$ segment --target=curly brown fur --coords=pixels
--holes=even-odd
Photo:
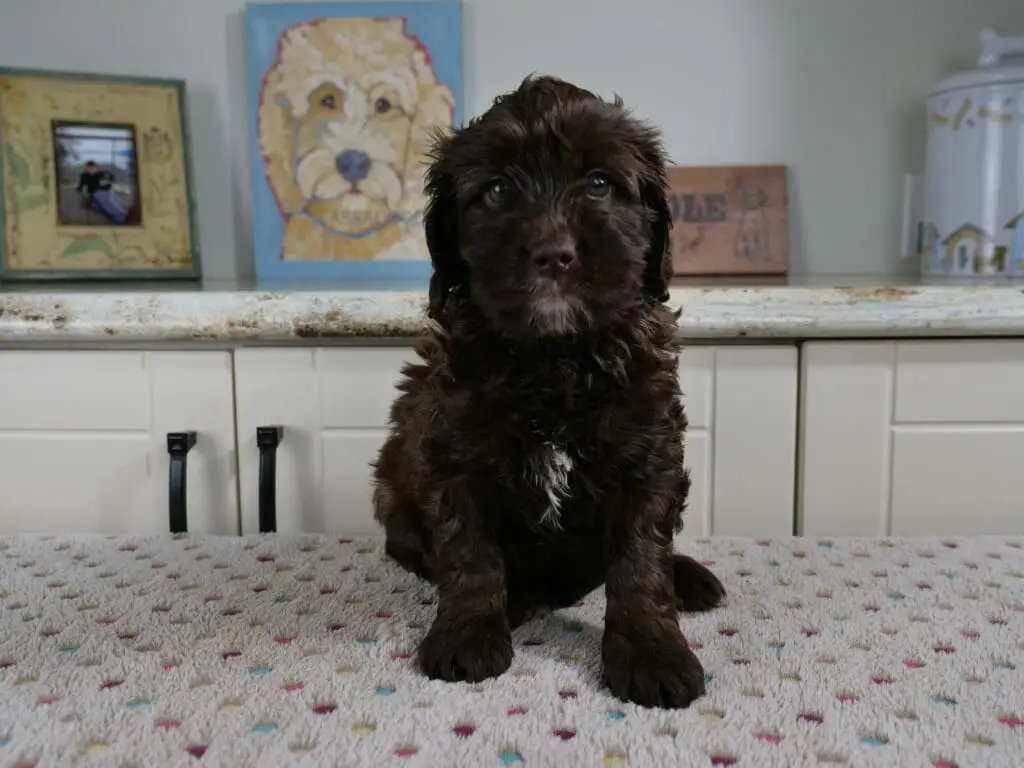
[[[438,140],[428,179],[427,237],[434,270],[430,293],[431,332],[416,347],[422,361],[406,366],[391,413],[392,429],[375,463],[375,515],[386,531],[388,556],[439,587],[438,615],[419,648],[420,667],[433,679],[477,681],[506,672],[513,657],[511,630],[539,609],[565,607],[605,584],[607,607],[602,653],[604,681],[614,696],[648,706],[684,707],[704,692],[704,672],[679,628],[678,611],[713,609],[726,594],[719,580],[692,559],[672,553],[691,483],[683,464],[686,421],[678,383],[677,314],[664,307],[671,270],[663,153],[657,131],[632,117],[623,107],[555,78],[529,78],[466,127]]]

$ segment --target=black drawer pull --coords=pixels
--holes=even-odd
[[[167,433],[167,448],[169,456],[169,525],[171,534],[184,533],[188,532],[187,509],[187,454],[196,443],[197,437],[195,431]]]
[[[257,427],[256,441],[260,452],[259,469],[258,513],[260,533],[276,533],[276,452],[283,436],[283,427],[279,425]]]

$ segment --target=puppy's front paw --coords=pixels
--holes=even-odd
[[[513,656],[511,633],[505,616],[500,614],[491,616],[479,616],[456,620],[437,618],[419,648],[419,663],[423,672],[430,678],[450,682],[479,682],[485,679],[501,675],[510,667]]]
[[[627,634],[605,631],[602,650],[603,681],[613,695],[620,699],[646,707],[685,708],[694,700],[705,693],[705,674],[701,663],[687,645],[682,633],[678,631],[644,637],[641,632]]]

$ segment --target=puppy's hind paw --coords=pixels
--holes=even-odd
[[[418,654],[420,668],[429,678],[449,682],[465,682],[476,683],[502,674],[510,668],[513,656],[511,633],[504,615],[499,614],[492,616],[475,616],[461,621],[437,619],[420,645]]]
[[[707,568],[688,556],[675,554],[673,561],[674,586],[679,608],[685,612],[698,612],[711,610],[719,606],[726,596],[726,590],[718,578]]]

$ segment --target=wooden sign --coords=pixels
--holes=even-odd
[[[673,226],[671,240],[675,275],[785,275],[788,267],[788,197],[787,168],[783,166],[711,166],[697,167],[675,166],[668,169]]]

